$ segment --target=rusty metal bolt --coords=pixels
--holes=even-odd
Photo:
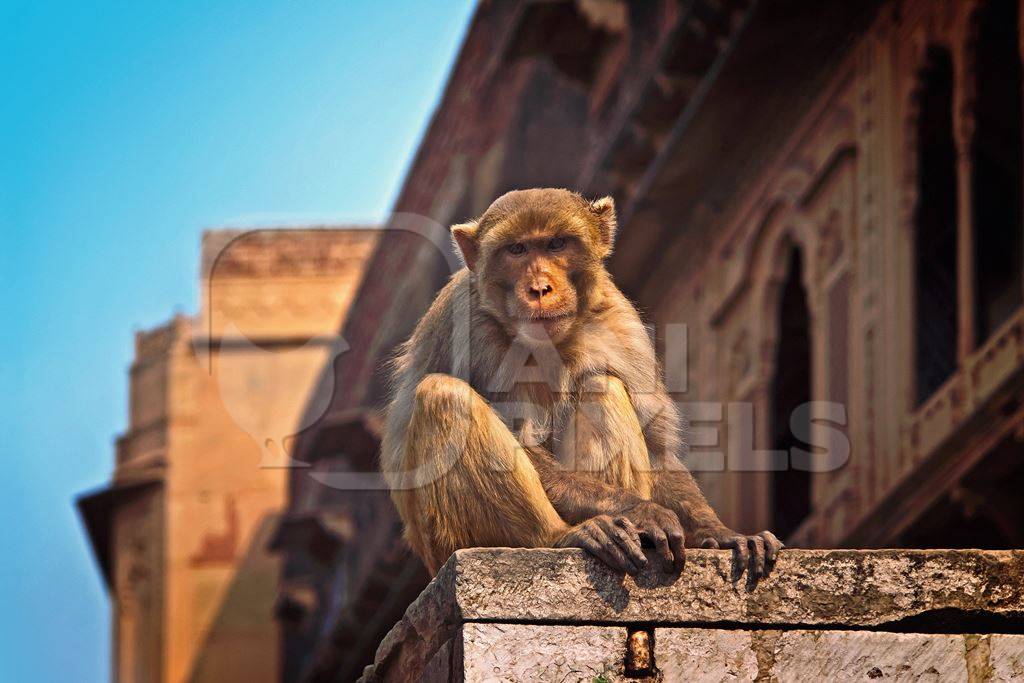
[[[627,643],[626,672],[631,675],[645,675],[651,673],[654,665],[651,647],[651,637],[649,632],[645,630],[637,630],[629,633]]]

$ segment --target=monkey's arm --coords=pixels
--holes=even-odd
[[[666,457],[654,467],[661,467],[654,477],[652,497],[677,513],[692,545],[701,544],[706,538],[723,534],[728,530],[708,503],[690,472],[674,457]]]
[[[682,522],[692,546],[713,549],[721,548],[734,550],[735,573],[737,577],[749,566],[751,580],[755,580],[766,574],[778,553],[784,546],[772,532],[766,530],[754,535],[739,534],[724,525],[707,502],[692,476],[675,457],[665,459],[666,467],[655,476],[654,499],[676,512]],[[671,466],[673,461],[678,470]]]
[[[749,566],[749,577],[755,581],[766,573],[784,545],[768,530],[752,535],[740,534],[725,526],[709,504],[691,474],[676,455],[686,451],[679,436],[680,417],[668,395],[660,391],[640,398],[640,413],[646,413],[648,425],[645,431],[653,469],[652,499],[675,512],[685,528],[690,545],[695,547],[733,549],[737,577]]]
[[[678,517],[670,510],[622,489],[603,483],[588,475],[562,469],[550,453],[538,447],[526,448],[546,494],[556,511],[568,524],[581,524],[593,519],[612,518],[616,524],[627,527],[652,543],[658,553],[667,564],[681,568],[685,561],[684,546],[685,535]]]
[[[575,524],[594,516],[605,514],[618,514],[621,510],[643,502],[642,498],[626,491],[603,483],[586,475],[562,469],[552,455],[540,447],[531,447],[526,449],[533,464],[539,475],[546,494],[561,517],[570,524]]]
[[[557,462],[550,454],[537,450],[533,457],[547,494],[563,518],[583,518],[597,514],[623,515],[638,528],[641,535],[653,544],[665,560],[680,568],[683,564],[685,534],[679,519],[672,511],[651,501],[651,482],[650,463],[640,422],[625,386],[619,378],[608,375],[595,375],[585,379],[568,429],[559,438]],[[563,469],[559,463],[571,464],[572,470]]]

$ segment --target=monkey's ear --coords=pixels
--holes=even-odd
[[[607,256],[611,253],[617,227],[617,221],[614,202],[612,196],[606,196],[589,203],[589,209],[598,217],[601,243],[604,248],[603,256]]]
[[[474,271],[477,258],[479,254],[479,243],[477,237],[478,224],[475,220],[466,223],[453,225],[451,229],[454,242],[458,249],[466,266],[470,271]]]

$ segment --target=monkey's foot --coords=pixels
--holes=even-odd
[[[733,549],[733,581],[739,580],[746,569],[749,582],[755,583],[770,572],[779,551],[786,546],[771,532],[766,530],[754,535],[739,534],[727,529],[709,536],[702,541],[701,547],[707,549]]]
[[[636,575],[648,562],[642,551],[640,536],[630,520],[622,516],[598,515],[569,529],[567,533],[555,543],[555,547],[577,547],[585,550],[596,557],[614,570]]]

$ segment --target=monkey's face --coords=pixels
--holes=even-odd
[[[469,268],[475,272],[481,305],[501,323],[510,336],[529,342],[561,342],[570,336],[598,296],[596,284],[599,274],[604,272],[603,258],[609,253],[614,225],[614,208],[610,199],[589,203],[576,194],[563,190],[544,189],[511,192],[498,199],[478,221],[453,227],[453,234]]]
[[[489,284],[486,290],[489,305],[514,335],[538,342],[549,340],[555,343],[563,340],[570,332],[578,316],[580,299],[576,283],[585,264],[584,247],[570,231],[539,230],[519,235],[512,235],[490,246],[490,256],[486,268]]]

